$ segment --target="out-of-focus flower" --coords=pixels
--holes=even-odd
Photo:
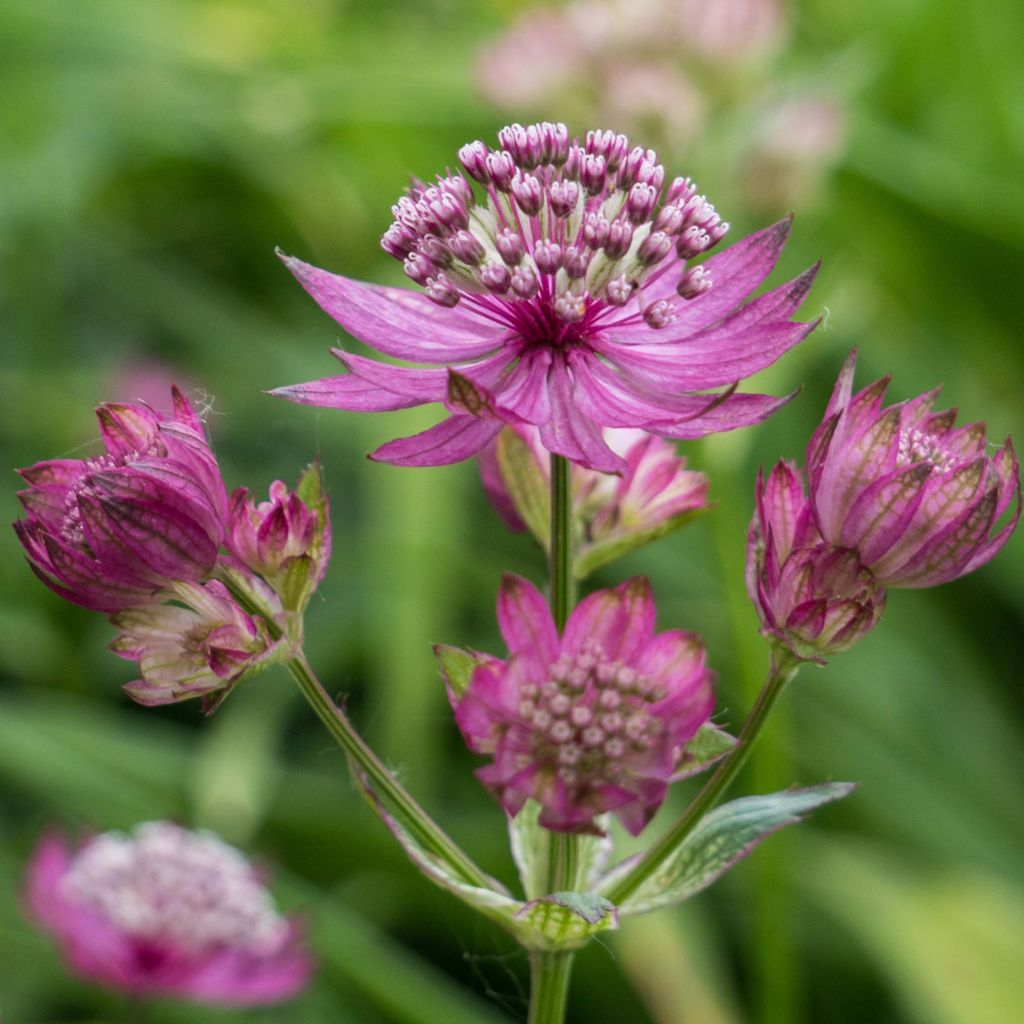
[[[677,630],[654,634],[655,609],[647,581],[641,577],[590,595],[573,610],[560,637],[543,597],[531,584],[515,576],[506,576],[497,601],[499,625],[510,652],[509,658],[480,660],[462,697],[454,697],[457,723],[472,751],[493,755],[493,761],[475,773],[513,816],[530,797],[543,807],[539,822],[549,829],[568,832],[596,832],[595,816],[614,811],[631,834],[638,834],[661,805],[683,749],[709,717],[713,706],[713,674],[706,668],[704,647],[695,635]]]
[[[163,595],[179,604],[153,604],[125,610],[111,617],[111,622],[120,632],[109,648],[123,658],[138,662],[142,678],[123,687],[128,695],[141,705],[156,706],[199,696],[207,713],[214,711],[242,677],[266,666],[282,649],[281,642],[272,639],[266,621],[243,610],[221,582],[212,580],[203,585],[179,582]],[[248,585],[261,591],[261,604],[277,611],[281,620],[284,614],[274,592],[253,578]]]
[[[331,552],[331,534],[327,498],[321,494],[319,468],[312,465],[303,473],[295,490],[290,492],[282,481],[274,481],[270,488],[268,501],[254,502],[245,488],[238,489],[231,496],[228,531],[225,540],[228,551],[250,570],[264,578],[281,597],[288,610],[301,610],[325,575]]]
[[[372,457],[401,465],[440,465],[465,459],[483,448],[507,424],[535,424],[546,449],[590,469],[620,473],[626,464],[603,440],[601,427],[639,427],[667,437],[692,438],[763,421],[786,399],[733,393],[738,380],[765,367],[805,337],[816,325],[790,321],[812,283],[816,268],[752,301],[747,301],[773,267],[789,232],[788,220],[764,229],[694,267],[689,262],[718,243],[728,227],[689,179],[676,178],[664,189],[664,169],[651,149],[631,148],[625,136],[592,130],[581,145],[561,123],[502,128],[496,151],[477,140],[459,150],[465,172],[484,187],[485,199],[477,204],[469,181],[459,174],[439,178],[436,186],[417,185],[392,208],[396,218],[381,242],[427,294],[365,285],[286,257],[286,263],[318,304],[352,334],[388,356],[441,365],[428,369],[405,368],[336,350],[349,374],[278,389],[274,393],[300,403],[361,411],[383,411],[443,401],[451,416],[423,433],[382,445]],[[725,393],[697,393],[724,385]]]
[[[817,528],[828,544],[856,550],[861,563],[884,587],[926,587],[952,580],[987,563],[1006,542],[1016,526],[1022,509],[1018,461],[1009,437],[993,456],[988,455],[985,425],[979,422],[955,428],[956,410],[931,411],[939,389],[884,409],[881,403],[890,378],[885,377],[852,395],[856,352],[851,352],[838,379],[823,420],[808,446],[807,465],[811,503]],[[1016,498],[1016,507],[1007,522],[998,525]]]
[[[176,997],[208,1003],[243,1006],[278,1002],[293,997],[305,987],[313,970],[312,960],[301,944],[299,926],[277,913],[263,879],[236,850],[209,833],[186,830],[168,821],[139,824],[130,836],[115,832],[96,835],[74,850],[54,833],[42,838],[29,867],[27,892],[29,908],[39,923],[56,938],[72,971],[92,981],[137,997]]]
[[[860,563],[857,552],[824,542],[816,528],[798,467],[780,460],[766,481],[758,475],[755,512],[748,533],[746,579],[748,592],[760,616],[764,635],[776,638],[800,659],[821,661],[850,647],[874,627],[883,610],[886,592]]]
[[[689,469],[670,442],[635,428],[605,429],[604,441],[625,460],[626,467],[620,477],[573,466],[571,475],[577,572],[581,577],[599,565],[672,530],[707,508],[708,481],[704,474]],[[520,426],[507,429],[479,455],[480,474],[489,499],[511,530],[530,529],[545,548],[549,544],[549,519],[550,459],[535,427]]]
[[[606,85],[602,113],[610,123],[646,131],[654,137],[667,136],[676,148],[699,137],[705,126],[707,114],[707,99],[684,71],[670,61],[621,60],[609,63],[606,74]]]
[[[18,493],[28,516],[14,525],[33,569],[44,583],[66,599],[98,611],[110,612],[149,602],[156,591],[176,581],[201,581],[214,566],[227,519],[227,496],[217,463],[207,443],[201,423],[183,394],[173,389],[173,417],[164,417],[142,403],[101,405],[97,412],[106,453],[95,458],[50,460],[19,471],[30,487]]]

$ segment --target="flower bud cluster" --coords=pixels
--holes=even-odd
[[[435,186],[416,185],[391,208],[395,219],[381,240],[384,250],[403,262],[406,273],[439,305],[450,307],[463,300],[478,304],[484,296],[511,304],[531,303],[538,313],[521,312],[525,318],[543,314],[566,326],[580,320],[593,304],[624,307],[653,275],[677,274],[677,296],[692,300],[713,286],[710,275],[700,268],[686,269],[685,264],[714,246],[729,228],[688,178],[676,178],[666,186],[664,169],[653,150],[632,146],[624,135],[598,130],[588,132],[584,140],[571,138],[565,124],[545,122],[525,126],[516,123],[499,131],[497,150],[478,140],[467,144],[458,153],[464,173],[439,177]],[[674,300],[660,299],[646,316],[649,325],[658,329],[671,321]],[[484,191],[482,201],[476,201],[470,179]]]

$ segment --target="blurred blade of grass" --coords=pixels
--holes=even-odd
[[[1024,1018],[1024,895],[996,876],[968,866],[927,870],[899,848],[845,841],[841,844],[807,830],[797,858],[807,892],[858,940],[903,1003],[908,1019],[926,1024],[1007,1024]]]

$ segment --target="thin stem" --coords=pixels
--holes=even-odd
[[[527,1024],[562,1024],[566,1008],[573,957],[573,952],[535,952],[530,954],[531,978],[531,997]]]
[[[570,463],[566,458],[552,454],[550,461],[550,501],[551,513],[549,583],[551,611],[559,634],[563,631],[574,601],[573,555],[572,548],[572,505]],[[565,951],[542,952],[534,951],[531,955],[531,988],[528,1024],[562,1024],[566,1008],[573,957],[573,953]],[[578,835],[549,832],[547,892],[574,891],[578,883]]]
[[[287,666],[307,701],[350,760],[367,776],[375,793],[394,809],[415,839],[429,851],[441,857],[469,883],[485,888],[492,888],[492,881],[433,820],[386,767],[356,731],[347,717],[329,696],[309,665],[303,652],[299,652]]]
[[[744,763],[772,708],[788,682],[797,672],[800,663],[784,652],[775,652],[764,684],[741,730],[736,747],[721,763],[672,828],[646,852],[637,864],[608,895],[608,899],[617,905],[622,903],[656,872],[717,801],[733,780]]]

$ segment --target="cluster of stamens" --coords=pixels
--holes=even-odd
[[[940,472],[946,472],[953,468],[957,461],[951,453],[943,447],[939,439],[934,435],[923,432],[915,428],[901,430],[897,446],[897,464],[903,466],[921,462],[928,462]]]
[[[477,140],[462,147],[458,156],[464,172],[438,177],[436,186],[417,183],[392,208],[395,220],[381,240],[384,250],[404,263],[405,272],[438,304],[449,308],[463,300],[514,321],[503,305],[536,301],[561,324],[577,323],[596,307],[622,307],[637,295],[644,320],[655,329],[672,321],[675,299],[663,297],[644,306],[641,285],[667,273],[679,273],[675,293],[690,300],[711,288],[711,276],[702,266],[687,268],[685,264],[717,243],[729,229],[689,178],[676,178],[664,188],[665,172],[653,150],[630,146],[626,136],[608,131],[589,131],[583,144],[571,138],[565,125],[545,122],[526,126],[515,124],[500,130],[497,150]],[[482,187],[485,200],[477,202],[469,178]]]
[[[664,686],[642,676],[623,662],[607,658],[596,643],[587,642],[574,657],[563,653],[549,669],[550,678],[542,684],[526,683],[519,688],[519,720],[533,732],[533,757],[523,759],[553,769],[568,786],[618,781],[626,773],[628,760],[649,750],[662,734],[662,721],[650,711],[650,705],[666,696]]]
[[[109,832],[93,838],[81,850],[60,883],[66,897],[93,907],[124,933],[198,952],[229,946],[245,948],[255,952],[271,950],[281,943],[290,926],[274,909],[269,894],[241,853],[208,833],[188,831],[168,822],[149,822],[136,827],[132,836]]]

